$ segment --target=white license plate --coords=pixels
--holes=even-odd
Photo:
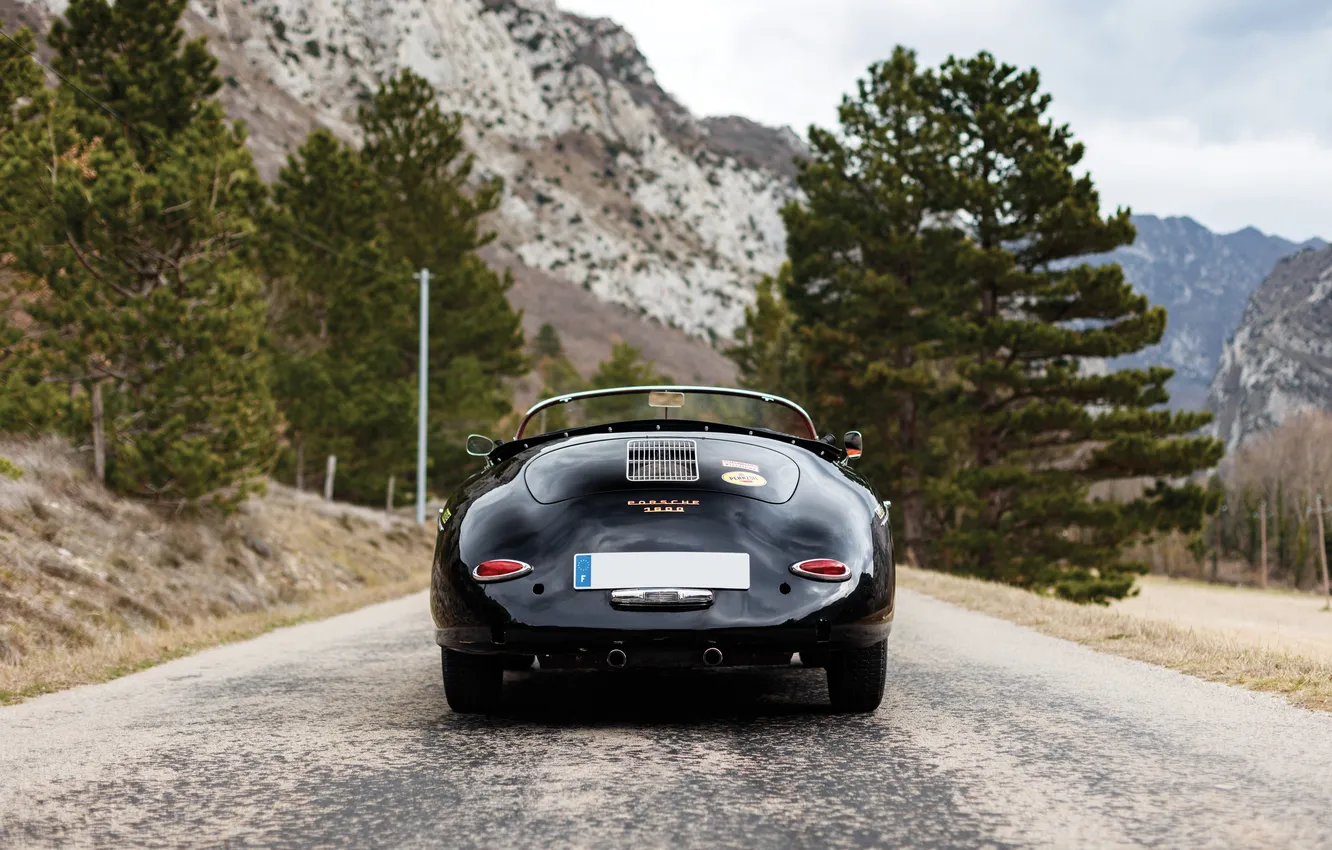
[[[575,556],[574,573],[575,590],[669,587],[748,590],[749,586],[749,554],[743,553],[668,552],[583,553]]]

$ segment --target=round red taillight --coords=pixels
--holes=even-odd
[[[832,559],[810,559],[793,564],[790,569],[792,573],[807,578],[825,581],[844,581],[850,577],[850,569],[842,562]]]
[[[495,559],[478,564],[472,572],[473,577],[479,581],[500,581],[519,577],[532,571],[532,566],[520,561],[504,559]]]

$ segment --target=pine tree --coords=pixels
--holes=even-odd
[[[796,318],[787,301],[787,291],[791,285],[792,272],[790,262],[783,264],[777,276],[765,275],[757,285],[755,303],[745,308],[745,320],[736,332],[736,343],[726,353],[739,367],[740,385],[746,388],[779,394],[803,403],[808,386],[804,363],[805,354],[796,325]]]
[[[387,205],[382,219],[387,251],[406,260],[413,269],[428,268],[431,273],[430,308],[430,404],[432,481],[441,491],[453,485],[469,461],[462,449],[468,431],[488,431],[510,411],[510,390],[506,383],[528,371],[520,314],[511,308],[505,293],[512,283],[507,273],[502,277],[488,268],[477,252],[494,238],[480,230],[480,218],[497,209],[503,186],[498,178],[481,182],[476,189],[468,189],[475,159],[465,151],[460,116],[443,114],[432,84],[407,70],[387,83],[359,113],[359,125],[364,136],[363,161],[381,182]],[[402,341],[414,358],[414,337]],[[415,293],[413,280],[403,282]]]
[[[590,381],[591,387],[596,389],[667,384],[673,383],[670,376],[657,372],[655,362],[643,359],[641,350],[627,342],[620,341],[613,344],[610,358],[600,362],[596,371]]]
[[[273,238],[265,265],[270,271],[270,326],[274,353],[275,393],[288,425],[296,478],[302,481],[304,461],[332,454],[339,457],[337,491],[340,499],[379,503],[390,474],[402,476],[414,471],[416,429],[411,413],[417,394],[415,359],[406,351],[417,338],[416,302],[411,296],[413,278],[410,265],[379,247],[386,242],[381,223],[387,201],[379,180],[364,164],[358,152],[323,130],[313,133],[281,171],[274,189],[275,205],[269,231]]]
[[[626,342],[620,341],[613,343],[610,357],[600,362],[589,382],[590,388],[597,389],[669,384],[674,383],[669,376],[658,372],[654,362],[643,358],[641,350]],[[585,420],[573,424],[587,424],[632,419],[653,418],[654,412],[647,404],[644,396],[635,394],[592,399],[584,402],[578,407]]]
[[[202,40],[183,43],[178,23],[185,0],[74,0],[49,36],[57,66],[82,92],[63,86],[9,136],[4,167],[22,185],[6,188],[4,214],[22,225],[10,235],[16,268],[34,282],[34,294],[23,307],[41,333],[33,366],[45,381],[68,385],[86,413],[97,471],[122,492],[178,504],[206,498],[229,507],[255,486],[272,459],[278,419],[269,391],[269,368],[260,348],[266,309],[260,284],[248,266],[254,215],[266,197],[239,128],[229,123],[213,95],[220,84]]]
[[[0,39],[0,431],[38,433],[58,428],[70,415],[68,392],[62,394],[56,385],[45,382],[43,372],[34,366],[40,337],[23,308],[25,303],[40,291],[36,283],[15,269],[16,257],[13,252],[31,223],[32,211],[40,209],[42,200],[32,194],[33,184],[22,156],[35,118],[49,111],[55,94],[44,88],[41,69],[28,55],[37,48],[31,32],[23,27],[13,34],[14,43]]]
[[[964,295],[954,349],[960,383],[952,393],[951,419],[965,425],[968,458],[952,475],[944,496],[954,520],[945,538],[947,564],[955,569],[1032,588],[1050,588],[1070,599],[1094,602],[1125,595],[1145,565],[1125,559],[1122,547],[1140,535],[1174,528],[1197,530],[1213,498],[1197,485],[1170,486],[1167,481],[1216,464],[1222,447],[1208,438],[1183,437],[1208,423],[1207,414],[1163,411],[1169,369],[1118,370],[1100,374],[1083,366],[1088,360],[1114,358],[1160,342],[1166,313],[1133,290],[1117,265],[1093,267],[1075,260],[1134,241],[1127,209],[1104,218],[1090,175],[1075,173],[1085,152],[1066,126],[1056,126],[1046,117],[1050,101],[1035,70],[1021,72],[982,53],[970,60],[948,60],[941,69],[938,97],[958,146],[948,177],[948,206],[966,237],[954,269],[956,286]],[[1126,505],[1088,499],[1089,484],[1097,481],[1142,476],[1159,479],[1143,497]]]
[[[541,396],[546,397],[584,390],[584,382],[567,355],[557,332],[551,324],[542,324],[533,346],[533,353],[535,360],[535,371],[542,384]]]
[[[950,289],[943,284],[960,237],[938,220],[953,142],[937,102],[935,74],[919,68],[913,53],[899,47],[890,60],[873,65],[853,96],[845,97],[839,110],[840,132],[810,128],[811,157],[800,165],[797,181],[806,198],[784,209],[791,273],[785,292],[799,338],[809,389],[805,403],[820,423],[864,432],[867,450],[859,468],[882,486],[899,507],[906,558],[919,565],[926,560],[926,488],[943,462],[933,407],[945,376],[938,365],[947,348]],[[760,360],[752,357],[748,380],[762,379]]]
[[[540,328],[532,346],[534,355],[539,359],[544,358],[556,358],[564,355],[563,344],[556,329],[549,323],[544,323]]]

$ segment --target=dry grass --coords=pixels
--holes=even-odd
[[[81,683],[101,681],[218,643],[248,637],[295,621],[328,615],[420,589],[428,577],[432,535],[410,523],[370,510],[330,502],[274,484],[230,518],[170,516],[135,502],[115,498],[90,479],[83,461],[61,442],[0,442],[0,452],[25,472],[19,480],[0,479],[0,704]]]
[[[18,665],[0,665],[0,705],[13,704],[29,698],[79,685],[103,682],[222,644],[249,639],[279,628],[328,617],[419,591],[427,584],[427,576],[423,574],[409,580],[370,587],[357,588],[257,612],[197,621],[191,624],[116,635],[89,646],[37,652]]]
[[[1332,712],[1332,663],[1268,649],[1258,639],[1204,628],[1189,628],[1090,606],[1082,606],[1003,585],[900,566],[898,579],[902,587],[1022,625],[1052,636],[1071,640],[1105,652],[1162,666],[1204,679],[1282,695],[1295,705]]]

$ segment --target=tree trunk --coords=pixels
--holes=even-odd
[[[304,462],[303,441],[298,439],[296,443],[296,489],[303,492],[304,470]]]
[[[907,562],[918,568],[924,568],[926,564],[924,544],[925,509],[919,472],[910,459],[918,456],[920,441],[917,401],[910,394],[902,396],[899,418],[899,449],[907,460],[900,468],[903,517],[904,541]],[[897,358],[899,368],[909,368],[914,361],[913,352],[904,349],[898,351]]]
[[[924,542],[924,502],[920,492],[909,492],[903,499],[903,522],[907,563],[920,569],[926,566]]]
[[[106,451],[103,406],[102,381],[96,381],[92,385],[91,394],[92,430],[95,477],[99,483],[105,484],[105,473]]]
[[[394,503],[395,475],[390,475],[388,479],[386,503],[386,512],[390,513],[393,511]]]

